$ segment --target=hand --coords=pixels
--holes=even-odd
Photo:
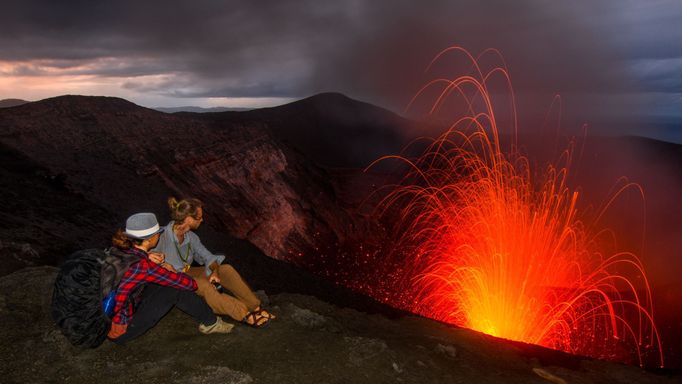
[[[152,252],[148,254],[149,259],[153,262],[157,264],[161,264],[164,263],[165,259],[165,254],[157,252]]]
[[[209,275],[208,279],[210,283],[216,283],[220,284],[221,282],[221,281],[218,275],[218,270],[214,271]]]
[[[109,331],[107,335],[107,337],[111,339],[115,339],[121,336],[126,333],[128,324],[122,324],[112,323]]]
[[[173,272],[177,272],[174,267],[171,264],[164,262],[160,264],[160,266],[169,271]]]

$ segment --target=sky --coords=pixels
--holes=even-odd
[[[531,117],[546,114],[554,94],[560,94],[566,115],[585,120],[651,118],[682,121],[682,3],[675,0],[585,0],[566,2],[533,0],[453,1],[362,0],[228,1],[204,0],[190,1],[89,1],[3,0],[0,16],[0,98],[35,100],[65,94],[118,96],[148,107],[200,106],[205,107],[261,107],[281,104],[322,92],[334,91],[400,112],[428,77],[423,71],[432,58],[443,49],[457,44],[476,54],[487,47],[501,50],[510,73],[521,112]]]

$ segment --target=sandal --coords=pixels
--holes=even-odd
[[[270,320],[275,318],[275,316],[260,307],[255,310],[247,314],[242,320],[242,322],[252,327],[257,328],[261,328],[268,324]]]

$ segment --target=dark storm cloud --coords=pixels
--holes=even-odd
[[[628,0],[621,2],[611,2],[606,15],[609,22],[601,25],[612,37],[613,44],[620,50],[626,53],[624,59],[666,59],[682,57],[682,28],[680,28],[680,20],[682,20],[682,8],[678,0],[653,0],[648,1]]]
[[[226,94],[232,97],[290,97],[295,86],[288,84],[274,81],[261,83],[255,83],[249,84],[238,80],[232,81],[222,80],[222,84],[217,85],[212,81],[190,76],[186,78],[180,78],[174,77],[170,79],[164,79],[160,81],[127,81],[121,85],[125,89],[146,93],[153,93],[167,96],[185,98],[210,97],[225,97]]]
[[[647,8],[632,2],[622,10],[618,1],[589,2],[589,6],[534,0],[512,2],[499,0],[483,2],[473,0],[416,2],[404,0],[384,1],[221,1],[58,1],[23,0],[6,2],[0,17],[0,60],[27,62],[15,70],[25,74],[45,75],[50,68],[63,68],[67,73],[130,78],[121,84],[127,89],[179,97],[303,97],[320,91],[339,91],[364,100],[400,109],[427,78],[422,71],[433,56],[442,49],[453,44],[462,45],[474,53],[491,46],[503,52],[518,94],[536,104],[535,109],[546,108],[555,92],[578,96],[572,101],[576,109],[590,110],[591,103],[580,104],[581,95],[610,94],[620,96],[634,92],[632,70],[637,64],[627,56],[627,38],[609,37],[634,17],[632,9],[657,14],[661,3],[654,3]],[[643,47],[655,36],[645,34],[633,40],[642,50],[661,58],[669,54],[665,47]],[[679,75],[663,62],[666,70],[658,70],[653,87]],[[652,33],[681,34],[661,26]]]
[[[613,46],[622,53],[621,58],[625,65],[636,78],[640,80],[639,87],[644,92],[650,92],[658,94],[657,104],[664,109],[682,109],[682,105],[679,101],[679,96],[682,91],[682,29],[679,24],[682,19],[682,7],[677,0],[658,0],[642,2],[630,0],[624,3],[614,3],[610,10],[611,22],[602,26],[611,37]]]
[[[137,76],[154,75],[165,72],[167,67],[156,61],[150,61],[130,59],[97,59],[85,61],[81,60],[37,60],[24,62],[14,65],[11,69],[5,70],[0,70],[0,74],[4,76],[49,76],[54,74],[55,70],[58,70],[60,75],[105,75],[111,77],[126,77]]]
[[[302,74],[310,72],[316,46],[331,42],[325,37],[321,41],[315,33],[319,28],[324,36],[345,28],[336,25],[344,19],[344,10],[337,6],[321,4],[315,1],[299,2],[291,5],[278,2],[226,2],[204,1],[191,2],[175,1],[139,2],[80,2],[22,1],[9,3],[0,17],[3,32],[0,36],[0,59],[10,61],[63,60],[87,64],[87,68],[77,68],[67,74],[97,74],[103,76],[135,76],[179,73],[180,86],[189,78],[212,85],[202,91],[182,92],[197,95],[234,96],[220,92],[236,90],[235,83],[246,84],[243,94],[258,95],[257,84],[262,84],[261,96],[272,96],[272,92],[294,96],[303,95],[308,91],[300,88]],[[34,66],[33,73],[40,74],[40,68]],[[140,86],[155,89],[153,83]],[[27,65],[22,71],[31,73]],[[177,92],[168,88],[167,93]],[[125,66],[125,60],[133,63]]]
[[[593,31],[583,21],[585,11],[580,8],[539,1],[509,2],[446,1],[430,2],[426,6],[416,7],[409,1],[393,2],[392,12],[388,13],[377,7],[371,8],[365,32],[343,42],[348,45],[332,53],[334,60],[316,72],[318,83],[331,88],[340,76],[348,76],[340,82],[354,84],[361,94],[369,94],[376,98],[388,98],[391,105],[404,104],[418,87],[431,77],[422,75],[422,70],[434,55],[442,49],[454,44],[463,46],[475,54],[489,47],[498,48],[504,56],[518,93],[528,100],[533,98],[544,99],[542,109],[549,104],[554,93],[626,92],[629,85],[621,66],[615,65],[609,48],[593,37]],[[449,77],[455,76],[458,72],[451,70]]]
[[[682,57],[677,58],[663,59],[646,59],[634,60],[630,65],[632,69],[642,81],[646,90],[666,93],[677,94],[682,93]]]

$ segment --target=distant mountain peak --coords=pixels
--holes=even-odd
[[[160,113],[145,107],[140,106],[123,98],[106,96],[63,95],[44,99],[31,103],[31,106],[36,110],[48,111],[53,110],[66,110],[74,112],[93,113],[116,113],[145,110]]]
[[[374,114],[384,116],[391,116],[392,119],[402,119],[398,114],[392,111],[374,104],[352,98],[344,94],[337,92],[324,92],[296,101],[280,106],[269,109],[277,109],[282,108],[286,109],[294,107],[301,107],[314,110],[331,112],[337,116],[334,117],[340,117],[339,114],[345,115],[345,118],[351,118],[351,116],[357,113],[365,115],[370,114]]]
[[[323,92],[311,96],[306,99],[323,99],[344,100],[355,100],[342,93],[338,92]]]
[[[109,104],[124,105],[141,107],[125,99],[111,96],[96,96],[74,95],[63,95],[59,96],[43,99],[35,103],[56,104],[77,104],[81,103],[86,104]]]
[[[31,102],[29,101],[13,98],[7,98],[9,99],[4,99],[0,100],[0,108],[6,108],[18,106],[29,103]]]
[[[337,104],[349,104],[353,103],[371,105],[374,107],[377,107],[375,105],[354,99],[344,94],[337,92],[326,92],[322,93],[319,93],[306,98],[305,98],[293,103],[301,102],[304,103],[308,103]]]

